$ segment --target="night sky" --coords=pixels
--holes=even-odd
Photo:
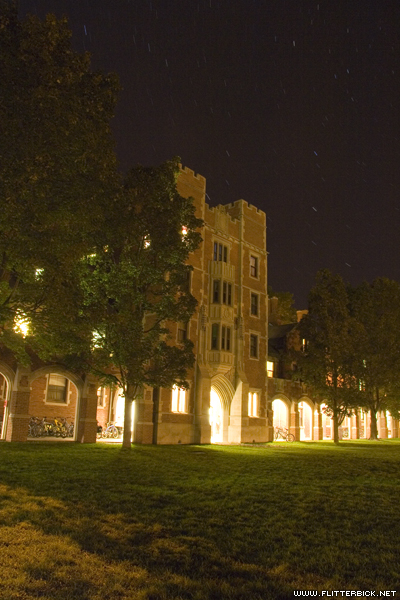
[[[123,88],[112,125],[121,169],[125,171],[136,164],[155,165],[178,155],[184,164],[207,178],[208,203],[213,206],[242,198],[267,212],[269,267],[269,283],[275,291],[294,292],[297,308],[304,308],[317,271],[327,267],[353,284],[383,276],[400,280],[399,243],[400,221],[400,79],[400,2],[380,0],[297,0],[19,0],[20,13],[67,15],[73,32],[73,46],[78,51],[90,50],[94,70],[117,72]]]

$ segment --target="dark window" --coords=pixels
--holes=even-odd
[[[254,358],[258,358],[258,335],[252,334],[250,334],[250,357]]]
[[[253,293],[251,293],[251,315],[256,316],[258,316],[258,304],[259,298],[257,294]]]
[[[58,403],[67,403],[67,393],[68,381],[65,377],[54,374],[49,375],[48,383],[46,399],[47,402]]]
[[[228,252],[228,247],[224,245],[217,242],[214,242],[213,259],[214,261],[227,262]]]
[[[213,283],[213,302],[215,303],[219,303],[220,301],[220,283],[222,283],[218,280],[214,280]]]
[[[221,350],[231,351],[231,329],[230,327],[222,326],[221,329]]]
[[[187,338],[187,325],[182,323],[178,326],[177,337],[178,341],[180,342],[184,342]]]
[[[223,282],[223,296],[222,298],[223,304],[226,304],[230,306],[232,303],[232,284],[225,282]]]
[[[211,349],[218,350],[219,348],[219,324],[214,323],[213,325],[212,323],[211,338]]]
[[[258,276],[258,257],[251,255],[250,258],[250,275],[253,277],[257,278]]]

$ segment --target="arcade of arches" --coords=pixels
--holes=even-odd
[[[273,420],[273,427],[284,428],[294,434],[296,440],[304,441],[311,440],[329,440],[333,438],[333,420],[324,413],[324,405],[315,403],[309,397],[303,397],[298,401],[290,400],[286,395],[278,395],[272,400]],[[368,413],[360,410],[355,415],[345,418],[339,429],[339,439],[368,439],[370,435],[370,418]],[[379,412],[378,417],[378,436],[383,439],[399,437],[399,422],[391,416],[389,412]]]

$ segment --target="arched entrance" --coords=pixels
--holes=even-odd
[[[122,388],[103,387],[99,387],[97,393],[97,412],[96,414],[97,424],[99,428],[98,439],[102,438],[107,440],[115,438],[105,436],[101,434],[101,431],[106,432],[107,426],[108,424],[112,424],[117,427],[119,434],[117,439],[121,441],[124,427],[125,405],[125,399]],[[132,432],[132,441],[134,438],[134,430],[135,416],[136,400],[132,405]]]
[[[211,382],[210,401],[209,420],[211,428],[211,443],[227,443],[231,441],[230,436],[232,433],[229,426],[229,417],[232,406],[232,401],[235,391],[230,381],[223,375],[219,374],[212,378]]]
[[[287,403],[280,398],[276,398],[272,403],[273,417],[273,428],[277,427],[287,429],[289,429],[289,409]]]
[[[10,411],[11,394],[15,377],[14,371],[5,363],[0,363],[0,439],[6,439],[7,429]]]
[[[6,428],[8,416],[8,409],[10,393],[10,386],[7,378],[0,372],[0,439],[5,439],[6,435]]]
[[[304,400],[298,403],[299,413],[300,439],[301,440],[313,440],[313,413],[312,409],[308,403]]]
[[[223,411],[220,397],[216,390],[212,387],[210,394],[210,411],[209,415],[211,430],[211,443],[223,443]]]
[[[77,378],[62,368],[52,367],[46,367],[32,373],[30,380],[29,417],[28,440],[39,439],[53,440],[57,439],[76,440],[77,418],[80,395]]]

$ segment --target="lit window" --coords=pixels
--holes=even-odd
[[[251,293],[251,315],[254,316],[258,316],[259,308],[259,298],[258,294],[254,293]]]
[[[104,408],[106,403],[106,388],[102,387],[99,387],[97,391],[97,406],[100,408]]]
[[[172,389],[171,412],[180,413],[187,413],[186,402],[186,390],[175,386]]]
[[[48,381],[46,397],[46,402],[51,403],[66,404],[67,402],[68,379],[62,376],[55,374],[50,374],[48,377]]]
[[[143,237],[143,247],[146,248],[150,247],[151,243],[149,234]]]
[[[248,416],[251,417],[258,417],[259,405],[258,397],[258,393],[256,392],[250,392],[248,395]]]
[[[274,362],[272,361],[267,361],[267,375],[269,378],[273,378],[274,376]]]
[[[250,258],[250,275],[253,277],[258,278],[258,257],[251,255]]]
[[[258,358],[258,335],[254,334],[250,334],[250,357],[253,358]]]

